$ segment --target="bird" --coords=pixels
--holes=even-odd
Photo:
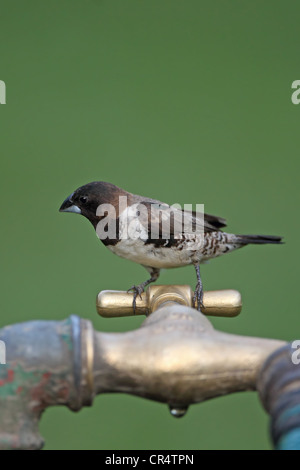
[[[140,284],[131,286],[127,292],[133,292],[133,307],[134,313],[136,308],[136,298],[141,296],[147,286],[158,279],[161,269],[176,268],[189,265],[194,265],[196,271],[197,281],[193,297],[193,307],[203,311],[203,285],[200,273],[200,264],[250,244],[260,245],[265,244],[282,244],[282,237],[267,235],[239,235],[225,232],[226,222],[224,218],[175,206],[154,199],[133,194],[109,182],[95,181],[81,186],[69,195],[61,205],[59,211],[81,214],[90,221],[94,228],[98,237],[107,248],[116,255],[142,265],[150,273],[150,278]]]

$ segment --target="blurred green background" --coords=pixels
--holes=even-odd
[[[104,319],[96,316],[95,297],[100,289],[123,289],[145,279],[147,274],[143,268],[113,255],[100,243],[88,221],[83,218],[58,212],[61,201],[79,186],[94,180],[109,181],[132,192],[172,203],[204,203],[206,211],[227,218],[230,232],[283,235],[287,244],[281,246],[252,246],[213,261],[202,269],[205,289],[232,288],[241,290],[244,304],[241,316],[234,319],[211,319],[216,328],[232,333],[290,340],[300,336],[300,322],[298,314],[299,161],[298,150],[300,107],[291,103],[291,83],[299,78],[299,23],[300,5],[293,1],[189,0],[51,0],[47,3],[36,0],[0,0],[0,77],[7,85],[7,104],[0,106],[1,190],[1,309],[0,326],[33,319],[63,319],[73,313],[92,320],[95,328],[101,331],[124,331],[139,327],[144,318]],[[254,392],[231,395],[192,406],[182,420],[172,418],[165,405],[120,394],[96,397],[93,407],[74,413],[62,407],[49,408],[43,415],[40,428],[49,449],[269,449],[268,418]],[[160,283],[195,283],[194,268],[163,271]]]

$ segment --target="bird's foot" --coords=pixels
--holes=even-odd
[[[138,296],[139,296],[142,301],[142,297],[141,295],[144,291],[145,290],[144,287],[143,283],[139,285],[138,286],[134,285],[126,291],[128,293],[132,291],[133,293],[133,305],[132,303],[133,309],[133,313],[135,316],[136,308],[136,300]]]
[[[196,300],[197,302],[197,310],[201,312],[204,308],[203,299],[203,287],[201,282],[197,282],[197,284],[194,292],[193,301],[193,307],[196,308]]]

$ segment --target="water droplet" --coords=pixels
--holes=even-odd
[[[183,417],[186,413],[188,409],[188,406],[177,406],[169,405],[169,407],[171,415],[177,418]]]

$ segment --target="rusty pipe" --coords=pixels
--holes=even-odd
[[[42,411],[52,405],[64,405],[75,411],[86,405],[91,405],[95,395],[106,392],[124,392],[166,403],[174,410],[184,410],[188,405],[235,391],[255,390],[257,377],[263,363],[270,353],[286,343],[281,341],[232,335],[215,330],[207,318],[192,308],[174,303],[165,303],[148,317],[139,329],[123,333],[104,333],[94,331],[90,322],[75,316],[63,321],[35,321],[8,326],[0,330],[0,338],[6,346],[6,364],[0,364],[0,448],[35,449],[42,447],[43,441],[38,431],[38,424]]]
[[[5,346],[6,354],[6,364],[0,364],[0,449],[39,449],[45,444],[38,431],[38,423],[43,410],[53,405],[65,405],[75,412],[85,405],[91,405],[94,396],[90,369],[93,365],[92,361],[93,330],[90,322],[73,315],[64,321],[34,321],[7,326],[0,330],[0,339]]]

